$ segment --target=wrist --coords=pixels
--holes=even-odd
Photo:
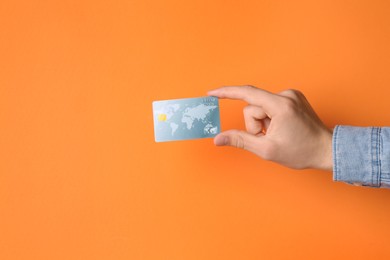
[[[327,171],[333,171],[333,156],[332,145],[333,133],[333,129],[326,128],[322,135],[321,140],[321,142],[319,148],[319,158],[318,163],[314,168]]]

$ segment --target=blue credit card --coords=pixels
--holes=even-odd
[[[155,101],[153,103],[154,131],[156,142],[160,142],[193,139],[213,137],[220,133],[220,118],[218,98],[211,96],[204,97]]]

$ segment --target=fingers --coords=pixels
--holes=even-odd
[[[242,100],[252,105],[260,106],[272,116],[272,111],[276,111],[278,104],[279,100],[279,96],[267,91],[252,86],[246,85],[248,86],[228,86],[209,91],[207,94],[221,98],[237,99]]]
[[[257,136],[253,135],[244,131],[236,130],[228,130],[217,135],[214,139],[214,141],[215,145],[219,146],[223,146],[227,145],[246,150],[261,156],[261,147],[263,143],[263,138],[265,137]]]
[[[255,135],[257,135],[263,132],[264,128],[268,127],[268,124],[266,124],[269,120],[268,116],[261,107],[256,106],[252,105],[249,105],[245,107],[243,112],[244,114],[245,125],[248,133]]]

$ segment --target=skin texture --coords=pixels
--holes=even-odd
[[[294,169],[302,169],[311,168],[332,171],[333,167],[332,154],[332,130],[325,126],[315,112],[305,97],[300,91],[294,90],[286,90],[276,94],[251,86],[228,86],[208,91],[208,95],[220,98],[234,99],[243,100],[249,104],[243,110],[246,128],[246,131],[240,130],[231,130],[225,131],[217,135],[214,139],[215,146],[231,146],[247,150],[266,160],[269,160]]]

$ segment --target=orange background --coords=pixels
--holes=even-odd
[[[177,0],[91,1],[11,1],[0,2],[0,259],[343,259],[390,259],[390,190],[358,187],[332,181],[332,173],[312,170],[294,171],[263,160],[247,152],[227,147],[215,147],[210,139],[155,144],[153,135],[152,100],[204,96],[208,90],[224,85],[251,84],[275,92],[290,88],[302,90],[325,123],[332,128],[335,124],[370,125],[390,125],[390,6],[389,1],[257,1],[181,1]],[[242,115],[243,102],[221,100],[221,121],[223,130],[245,127]]]

